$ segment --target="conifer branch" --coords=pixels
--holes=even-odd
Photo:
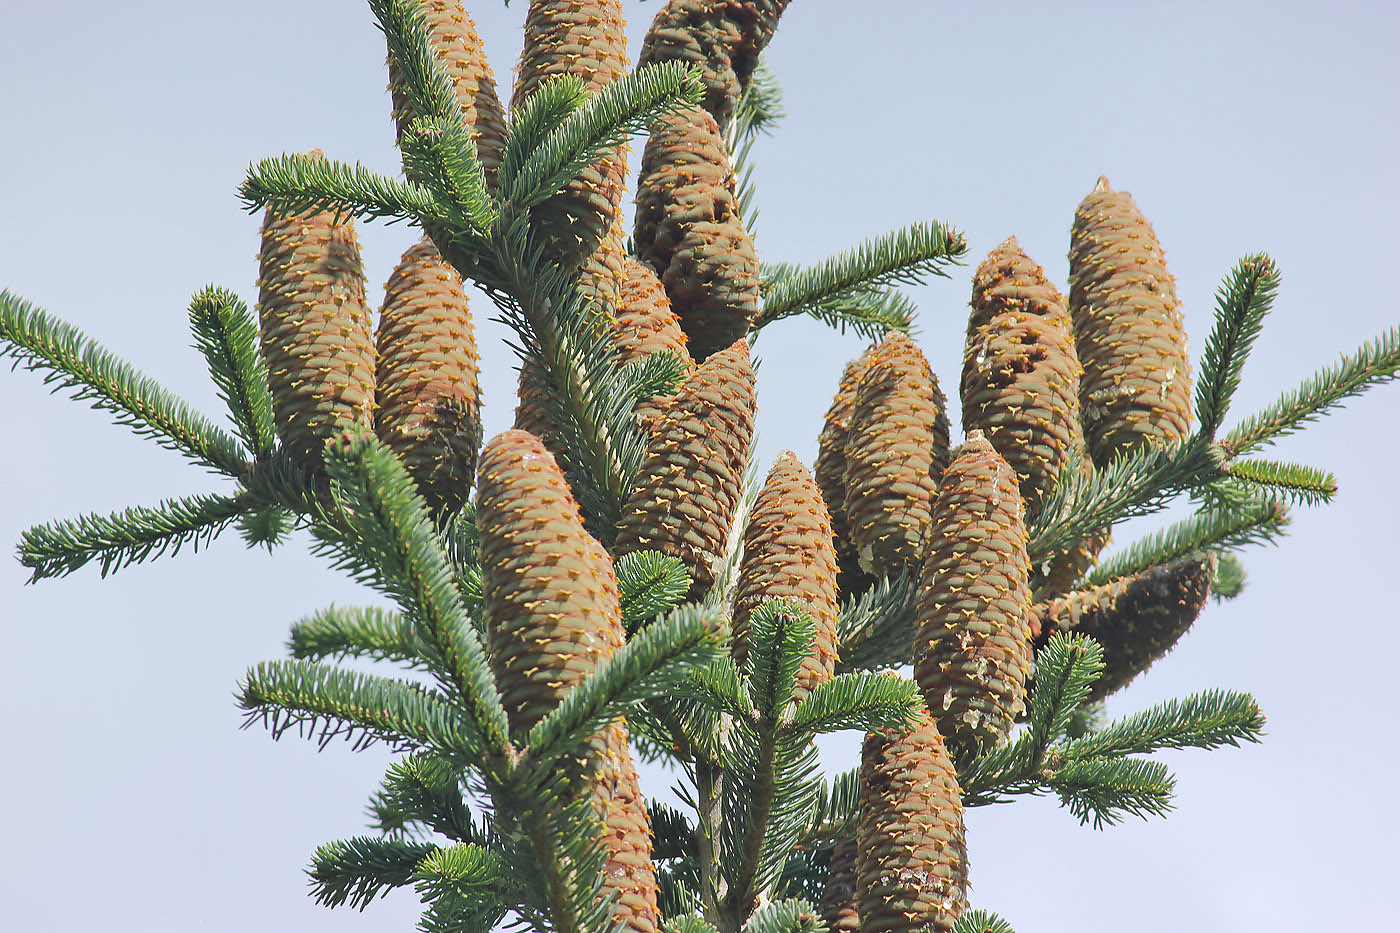
[[[386,39],[390,57],[403,80],[412,111],[416,116],[450,118],[465,127],[453,84],[442,64],[431,41],[431,31],[426,19],[425,8],[414,0],[369,0],[370,9]]]
[[[960,915],[953,928],[952,933],[1014,933],[1013,928],[1004,920],[994,913],[982,910],[966,910]]]
[[[463,798],[459,768],[439,755],[419,751],[391,763],[379,790],[372,798],[368,807],[375,828],[386,834],[407,834],[421,826],[457,842],[486,842],[485,834],[477,827]]]
[[[863,243],[852,249],[807,268],[770,267],[778,277],[764,288],[764,310],[755,325],[757,329],[782,318],[803,313],[818,315],[833,313],[833,303],[850,302],[853,295],[868,295],[898,283],[920,284],[930,275],[947,276],[946,267],[957,263],[968,247],[962,234],[940,222],[917,223]]]
[[[471,133],[458,117],[420,117],[412,121],[402,138],[401,148],[406,172],[409,179],[427,187],[454,207],[447,224],[459,246],[466,242],[461,234],[469,232],[484,237],[492,228],[501,213],[489,190],[484,168],[478,159]],[[480,242],[477,249],[485,248]]]
[[[1181,700],[1173,699],[1127,717],[1070,742],[1063,748],[1066,757],[1085,758],[1094,756],[1143,754],[1162,749],[1193,748],[1211,749],[1227,745],[1238,747],[1241,741],[1260,742],[1266,719],[1252,695],[1218,690],[1210,690]]]
[[[260,460],[270,457],[276,446],[271,395],[268,386],[266,366],[258,349],[258,325],[246,304],[230,291],[209,285],[194,296],[190,308],[190,320],[197,347],[206,358],[211,376],[228,408],[237,433],[245,446]]]
[[[204,465],[234,477],[246,467],[247,455],[238,442],[177,396],[114,355],[72,325],[55,318],[8,290],[0,290],[0,361],[9,356],[16,365],[44,374],[44,383],[71,392],[74,400],[89,401],[93,408],[113,414],[116,422]]]
[[[630,635],[662,613],[671,610],[683,600],[691,585],[690,577],[682,561],[656,551],[634,551],[620,556],[615,563],[624,625]]]
[[[420,862],[415,873],[414,886],[423,901],[429,905],[418,926],[425,933],[455,933],[459,931],[492,930],[506,913],[503,896],[514,887],[495,853],[476,845],[458,844],[448,847],[438,847]]]
[[[761,604],[752,611],[749,618],[748,647],[744,673],[756,709],[765,720],[779,721],[791,699],[797,673],[803,662],[811,653],[817,626],[806,610],[798,602],[776,599]]]
[[[425,223],[445,223],[453,217],[453,206],[445,203],[425,184],[383,176],[358,163],[354,165],[303,153],[291,153],[259,160],[251,165],[237,193],[249,211],[271,208],[285,215],[313,211],[331,211],[364,220],[388,219],[391,223],[410,219]]]
[[[901,573],[892,578],[884,578],[856,597],[847,599],[841,608],[838,621],[838,643],[841,651],[836,667],[837,673],[874,668],[899,666],[907,663],[914,633],[914,619],[918,580],[912,576]]]
[[[1068,762],[1054,771],[1046,784],[1060,797],[1061,801],[1082,824],[1091,823],[1096,830],[1120,822],[1124,814],[1145,818],[1153,815],[1162,816],[1172,809],[1175,781],[1161,762],[1132,758],[1095,758]]]
[[[1330,472],[1306,465],[1287,463],[1252,458],[1233,460],[1228,467],[1232,479],[1249,486],[1261,487],[1298,503],[1312,506],[1331,503],[1338,489],[1337,479]]]
[[[288,645],[291,657],[308,660],[339,660],[350,657],[401,663],[413,667],[426,669],[430,658],[437,658],[436,646],[424,642],[410,620],[401,614],[376,607],[340,607],[332,606],[299,620],[292,625]]]
[[[1274,500],[1251,498],[1227,508],[1209,507],[1150,534],[1102,561],[1085,576],[1081,586],[1094,586],[1137,573],[1152,566],[1165,564],[1199,551],[1233,549],[1253,544],[1275,543],[1286,533],[1290,520],[1286,507]]]
[[[291,512],[277,505],[265,505],[247,510],[236,519],[236,525],[248,548],[264,546],[270,551],[277,545],[281,544],[296,525],[296,518]]]
[[[1233,395],[1240,383],[1242,371],[1278,291],[1280,280],[1278,271],[1272,259],[1263,253],[1248,256],[1240,260],[1216,293],[1217,308],[1214,326],[1205,346],[1196,385],[1196,415],[1202,436],[1212,438],[1223,421]]]
[[[1400,377],[1400,325],[1361,345],[1355,353],[1343,356],[1339,362],[1318,372],[1296,388],[1285,393],[1269,407],[1247,418],[1230,432],[1221,443],[1231,457],[1247,453],[1280,437],[1301,429],[1307,423],[1316,420],[1328,411],[1371,387]]]
[[[877,672],[857,672],[838,675],[816,687],[795,710],[788,726],[795,736],[810,738],[816,735],[845,730],[874,731],[887,728],[911,728],[914,717],[922,705],[917,684],[909,679],[889,671]]]
[[[662,926],[663,933],[718,933],[716,928],[696,912],[679,916],[671,916]]]
[[[720,658],[709,665],[692,671],[690,678],[678,688],[680,693],[719,713],[726,714],[745,721],[756,718],[758,714],[750,697],[748,687],[732,658]]]
[[[467,718],[466,712],[440,695],[410,682],[297,660],[265,661],[249,670],[238,690],[238,704],[246,712],[245,727],[259,721],[267,727],[275,740],[291,729],[325,747],[335,737],[344,737],[360,749],[380,740],[398,752],[428,747],[464,763],[480,763],[488,750],[473,723]]]
[[[784,899],[770,902],[754,912],[742,928],[742,933],[822,933],[826,928],[815,909],[809,902],[799,899]]]
[[[907,295],[893,288],[876,287],[870,288],[858,287],[828,296],[795,312],[808,315],[843,334],[849,329],[866,340],[879,340],[892,330],[913,334],[916,330],[914,322],[918,306]],[[777,285],[792,278],[800,268],[790,263],[763,263],[761,269],[760,289],[765,296]],[[755,323],[750,340],[756,342],[762,327],[770,322],[766,316]]]
[[[550,134],[559,128],[566,119],[581,108],[588,98],[585,82],[577,75],[565,73],[548,76],[514,111],[501,156],[497,182],[503,190],[509,190],[523,167]]]
[[[827,845],[854,834],[860,813],[860,786],[859,769],[855,768],[838,774],[829,783],[823,782],[819,787],[811,819],[801,838],[804,844],[810,846]]]
[[[1218,555],[1216,575],[1212,583],[1212,594],[1218,601],[1235,598],[1242,592],[1247,584],[1247,573],[1236,555],[1229,552],[1223,552]]]
[[[545,201],[572,180],[582,170],[658,120],[688,104],[698,104],[705,90],[698,70],[677,61],[642,66],[605,87],[568,116],[542,139],[512,178],[501,180],[502,199],[521,210]]]
[[[360,836],[345,840],[339,840],[318,846],[307,872],[312,881],[312,896],[318,904],[329,907],[348,905],[362,910],[377,898],[388,894],[393,888],[406,886],[413,881],[418,864],[438,850],[438,846],[425,842]]]
[[[93,513],[28,528],[22,535],[18,548],[19,562],[32,571],[31,581],[68,575],[96,559],[102,577],[127,566],[169,553],[173,555],[187,544],[195,550],[211,542],[216,535],[253,505],[251,497],[245,492],[234,496],[204,495],[167,499],[155,507],[131,507],[106,516]]]

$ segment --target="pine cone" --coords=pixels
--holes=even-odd
[[[464,119],[471,132],[488,184],[494,186],[506,135],[505,122],[494,79],[473,21],[463,10],[459,0],[416,0],[429,26],[430,40],[452,81]],[[388,58],[389,79],[397,137],[400,141],[415,116],[408,98],[406,85],[391,54]]]
[[[275,426],[282,443],[300,465],[314,472],[320,467],[324,442],[344,424],[372,427],[375,390],[375,353],[370,311],[365,302],[365,282],[357,238],[351,220],[338,220],[332,212],[310,212],[287,215],[269,209],[265,215],[260,253],[259,298],[260,349],[268,371]]]
[[[511,107],[517,108],[549,77],[568,73],[582,78],[589,94],[595,94],[627,73],[628,63],[624,18],[619,0],[531,0],[525,27],[525,41]],[[550,247],[564,266],[579,266],[598,248],[617,218],[627,176],[627,146],[623,145],[587,167],[560,192],[530,211],[537,230],[547,231]]]
[[[1032,608],[1036,647],[1042,646],[1055,632],[1070,631],[1088,634],[1104,648],[1106,671],[1092,688],[1090,701],[1097,701],[1117,691],[1167,653],[1190,628],[1206,604],[1215,575],[1217,560],[1213,553],[1205,552],[1141,571],[1137,574],[1041,603]]]
[[[948,462],[948,425],[945,399],[923,354],[908,336],[895,331],[877,345],[858,384],[845,447],[846,514],[862,570],[875,576],[888,575],[901,568],[918,569],[923,559],[932,503],[938,480]]]
[[[933,721],[925,711],[911,732],[886,731],[867,734],[862,750],[860,819],[857,830],[857,894],[861,933],[911,933],[915,931],[951,931],[966,902],[967,860],[961,793],[953,764]]]
[[[860,933],[860,922],[858,909],[856,872],[857,850],[855,838],[846,838],[836,844],[831,857],[829,872],[819,905],[819,912],[830,933]]]
[[[1015,474],[980,432],[973,431],[946,472],[934,507],[931,543],[919,590],[914,658],[915,678],[956,760],[961,763],[1003,739],[1024,707],[1025,686],[1031,661],[1027,543],[1022,506]]]
[[[496,436],[483,449],[479,469],[478,524],[481,533],[480,554],[488,646],[513,735],[522,736],[556,706],[569,689],[584,679],[623,642],[618,590],[611,561],[599,543],[584,530],[577,506],[554,459],[537,437],[513,429]]]
[[[421,492],[434,511],[455,511],[465,503],[474,477],[476,458],[481,439],[477,354],[466,296],[460,274],[442,259],[429,237],[425,237],[407,251],[388,281],[378,327],[376,430],[380,439],[402,459]]]
[[[979,430],[1017,473],[1029,516],[1038,512],[1042,494],[1050,488],[1070,452],[1073,435],[1080,430],[1078,396],[1080,371],[1069,314],[1061,295],[1012,236],[993,251],[975,273],[961,384],[964,430]]]
[[[855,404],[855,395],[859,380],[875,355],[878,345],[872,345],[857,359],[849,362],[842,373],[834,399],[825,416],[823,429],[819,437],[817,457],[813,469],[814,479],[829,510],[833,530],[838,566],[838,592],[847,597],[864,592],[875,581],[860,568],[855,546],[851,538],[845,504],[847,492],[845,482],[846,457],[845,448]]]
[[[691,599],[705,593],[714,582],[713,561],[724,553],[731,524],[741,498],[744,471],[752,441],[755,415],[754,373],[745,341],[738,342],[707,360],[686,381],[656,421],[639,473],[622,509],[614,548],[618,555],[644,549],[660,550],[683,561],[692,578]]]
[[[606,855],[601,875],[601,898],[613,897],[612,920],[623,922],[623,928],[631,933],[655,933],[660,922],[657,894],[658,887],[652,855],[652,834],[646,802],[640,790],[636,769],[628,744],[626,721],[619,720],[605,730],[601,739],[602,751],[592,775],[592,799],[598,820],[603,830],[603,844]]]
[[[614,344],[618,348],[620,361],[625,364],[663,350],[675,353],[682,361],[686,375],[694,370],[694,362],[688,349],[686,336],[661,283],[649,266],[631,257],[626,259],[614,326]],[[659,396],[653,399],[640,401],[634,410],[634,420],[648,432],[670,396]]]
[[[754,505],[744,535],[744,551],[733,610],[734,656],[740,664],[746,656],[749,614],[762,603],[774,599],[792,599],[804,605],[816,625],[812,654],[803,661],[798,673],[793,697],[799,702],[817,686],[832,678],[836,657],[838,612],[835,555],[828,513],[809,471],[791,450],[779,455]]]
[[[1191,381],[1184,324],[1172,278],[1153,230],[1127,193],[1112,191],[1104,177],[1078,207],[1072,230],[1070,254],[1070,303],[1079,356],[1084,368],[1080,394],[1086,440],[1096,466],[1104,467],[1119,453],[1150,443],[1182,439],[1190,433]]]

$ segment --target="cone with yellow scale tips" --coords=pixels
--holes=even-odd
[[[265,214],[261,236],[258,309],[261,353],[267,368],[276,431],[281,442],[297,462],[313,472],[320,466],[324,442],[344,424],[372,427],[375,392],[375,350],[371,315],[365,299],[365,281],[357,238],[351,221],[328,212],[308,212],[288,215],[269,209]]]
[[[1058,551],[1032,568],[1031,585],[1034,599],[1044,599],[1063,594],[1072,588],[1095,564],[1099,555],[1111,540],[1111,528],[1105,527],[1089,534],[1080,540]],[[1079,425],[1075,425],[1071,434],[1070,460],[1079,460],[1081,474],[1087,479],[1093,475],[1095,467],[1085,448],[1082,430]]]
[[[625,364],[661,351],[673,352],[680,358],[687,374],[694,368],[684,332],[660,281],[649,267],[630,256],[625,261],[613,331],[620,362]],[[634,410],[634,419],[648,429],[664,406],[665,398],[640,401]]]
[[[481,441],[477,353],[466,295],[460,274],[440,256],[432,241],[425,237],[407,251],[389,279],[377,329],[377,382],[376,433],[402,460],[432,510],[453,512],[465,503],[474,477],[477,452]]]
[[[1057,631],[1075,631],[1090,635],[1104,648],[1106,670],[1091,690],[1091,700],[1097,700],[1116,692],[1169,651],[1194,623],[1208,599],[1218,563],[1214,553],[1205,552],[1153,567],[1124,578],[1037,604],[1032,611],[1036,644],[1041,646]]]
[[[736,591],[733,616],[734,657],[741,664],[746,655],[749,614],[761,604],[774,598],[795,600],[807,610],[816,626],[812,652],[799,667],[793,696],[797,703],[832,676],[836,659],[838,610],[835,555],[828,513],[810,472],[792,451],[786,451],[777,458],[752,509],[744,535],[744,550]]]
[[[920,568],[937,481],[948,461],[949,431],[945,399],[925,357],[910,337],[895,331],[874,347],[868,366],[859,378],[845,443],[845,511],[862,570],[878,577],[905,568]]]
[[[525,40],[511,107],[518,108],[547,78],[568,73],[582,79],[588,94],[595,94],[627,73],[629,64],[626,47],[625,23],[619,0],[531,0],[525,26]],[[624,144],[582,170],[564,189],[530,211],[536,228],[546,233],[552,253],[566,266],[579,266],[599,247],[617,217],[627,174],[627,148]]]
[[[1082,414],[1087,444],[1096,466],[1104,467],[1118,454],[1151,442],[1165,442],[1185,437],[1190,433],[1191,385],[1185,329],[1175,287],[1153,229],[1127,193],[1112,191],[1106,178],[1101,177],[1094,189],[1079,205],[1073,223],[1070,248],[1069,301],[1080,360],[1084,369],[1080,390]]]
[[[429,28],[430,40],[452,83],[462,114],[475,142],[478,156],[489,184],[493,185],[500,162],[506,133],[502,108],[484,49],[473,22],[458,0],[416,0]],[[388,64],[394,118],[399,140],[416,116],[409,101],[406,85],[391,54]]]
[[[744,471],[753,435],[755,411],[755,376],[746,342],[740,341],[701,364],[688,378],[655,422],[641,467],[621,511],[615,547],[617,555],[639,550],[659,550],[682,561],[691,577],[690,599],[701,597],[714,582],[713,562],[725,552],[731,524],[741,498]]]
[[[584,530],[576,504],[553,458],[538,439],[522,431],[506,431],[491,440],[481,454],[478,507],[480,555],[488,648],[513,735],[520,738],[556,706],[566,693],[598,668],[624,641],[618,590],[612,563],[600,544]],[[566,762],[567,779],[582,793],[589,794],[602,829],[606,860],[603,873],[603,895],[616,894],[614,916],[636,933],[653,933],[659,922],[648,818],[628,746],[625,722],[618,720],[592,740],[586,757]]]
[[[856,870],[857,850],[855,838],[851,837],[842,840],[836,844],[831,856],[829,871],[818,907],[819,913],[831,933],[859,933],[860,927],[856,886]]]
[[[1027,541],[1017,477],[980,431],[973,431],[944,475],[933,509],[932,536],[917,598],[914,677],[956,760],[961,763],[1004,738],[1024,707],[1025,687],[1031,660]]]
[[[933,719],[922,710],[912,732],[887,730],[868,734],[862,748],[860,817],[857,829],[857,898],[861,933],[909,933],[913,931],[951,931],[966,902],[967,862],[963,808],[955,768]]]
[[[1069,313],[1061,294],[1012,237],[993,250],[975,273],[961,384],[964,429],[979,430],[1017,473],[1028,514],[1035,515],[1042,497],[1065,463],[1075,434],[1080,430],[1078,395],[1080,370]]]
[[[855,546],[851,540],[845,506],[846,493],[845,476],[846,459],[845,445],[855,404],[855,394],[859,380],[875,354],[875,346],[871,346],[857,359],[849,362],[843,370],[833,402],[827,410],[818,443],[818,453],[813,469],[814,479],[828,507],[834,536],[838,570],[838,591],[847,597],[864,591],[874,581],[860,567]]]

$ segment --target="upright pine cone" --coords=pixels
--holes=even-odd
[[[1012,236],[995,249],[979,267],[973,279],[972,308],[963,363],[961,390],[964,429],[979,430],[1017,473],[1028,514],[1035,515],[1044,492],[1052,486],[1071,449],[1074,434],[1080,430],[1078,395],[1080,372],[1069,313],[1060,294]]]
[[[945,474],[934,506],[931,543],[919,590],[914,658],[915,678],[953,754],[960,763],[1005,737],[1024,706],[1025,687],[1031,660],[1027,539],[1016,475],[980,432],[973,431]]]
[[[1151,227],[1128,193],[1111,191],[1107,179],[1101,176],[1094,190],[1079,204],[1072,229],[1070,255],[1070,304],[1079,357],[1084,369],[1080,394],[1087,445],[1097,466],[1103,467],[1119,453],[1152,442],[1172,441],[1190,434],[1191,384],[1184,324],[1172,277],[1166,268],[1163,252]]]
[[[818,907],[820,915],[831,933],[860,933],[860,922],[856,875],[857,851],[856,838],[850,837],[839,841],[832,852],[828,875]]]
[[[860,818],[857,829],[857,894],[861,933],[910,933],[914,931],[951,931],[966,902],[967,860],[961,793],[953,764],[934,721],[923,711],[912,732],[887,730],[868,734],[862,748]]]
[[[402,460],[432,509],[453,512],[466,502],[473,478],[481,437],[477,353],[466,295],[460,274],[440,256],[432,241],[426,236],[406,251],[387,284],[378,330],[376,433]]]
[[[628,363],[662,350],[674,352],[681,360],[687,374],[694,369],[694,362],[688,349],[686,336],[661,283],[650,267],[630,256],[625,262],[613,333],[621,362]],[[664,406],[665,397],[640,401],[634,412],[635,419],[648,430]]]
[[[855,406],[855,395],[859,380],[875,355],[877,345],[872,345],[859,357],[846,365],[840,378],[835,396],[825,416],[823,429],[819,437],[817,457],[813,469],[814,479],[829,510],[835,543],[838,568],[838,590],[844,597],[864,592],[873,581],[860,567],[856,548],[851,538],[845,504],[846,498],[845,470],[846,466],[846,443]]]
[[[628,64],[624,18],[619,0],[531,0],[525,26],[525,41],[511,107],[518,108],[547,78],[570,73],[582,79],[589,94],[595,94],[627,73]],[[625,144],[587,167],[560,192],[531,210],[537,229],[548,231],[550,245],[564,266],[578,266],[597,250],[617,217],[625,185],[627,149]]]
[[[365,299],[365,281],[354,224],[327,211],[286,215],[270,209],[265,214],[261,240],[258,308],[261,352],[267,367],[276,430],[283,445],[303,467],[315,471],[321,462],[323,444],[343,423],[372,427],[375,392],[375,351],[371,315]]]
[[[429,26],[430,40],[452,81],[463,116],[475,142],[478,156],[490,184],[494,185],[506,136],[505,123],[493,76],[474,24],[458,0],[416,0]],[[415,116],[409,101],[406,85],[391,54],[388,64],[394,118],[400,142]]]
[[[513,735],[519,738],[551,711],[569,690],[595,671],[624,641],[618,590],[611,560],[600,544],[584,530],[576,504],[553,458],[538,439],[523,431],[507,431],[490,440],[481,456],[478,510],[480,552],[488,647]],[[588,756],[567,766],[568,778],[589,795],[602,826],[605,852],[603,895],[617,894],[613,915],[636,933],[654,933],[659,922],[648,818],[628,746],[625,722],[618,720],[591,741]]]
[[[1062,631],[1080,632],[1090,635],[1103,647],[1106,666],[1104,674],[1092,687],[1091,702],[1116,692],[1167,653],[1190,628],[1206,604],[1215,577],[1217,558],[1209,551],[1150,568],[1133,575],[1035,605],[1031,614],[1037,647],[1042,646],[1054,633]]]
[[[746,342],[742,341],[711,357],[689,377],[655,422],[640,470],[621,511],[614,551],[619,554],[646,549],[660,550],[683,561],[693,581],[690,596],[696,599],[714,583],[713,561],[724,553],[731,525],[741,497],[743,477],[754,429],[755,401],[754,374]]]
[[[845,445],[846,514],[862,570],[875,576],[885,575],[902,568],[918,569],[923,558],[932,502],[940,476],[948,462],[949,432],[945,399],[925,357],[910,337],[894,331],[876,346],[859,381]]]
[[[806,607],[816,625],[812,654],[800,665],[793,696],[799,702],[817,686],[832,678],[836,659],[838,610],[835,555],[828,513],[810,473],[792,451],[786,451],[776,460],[754,505],[744,536],[744,551],[736,593],[733,616],[734,658],[741,663],[746,653],[749,614],[762,603],[774,599],[793,599]]]

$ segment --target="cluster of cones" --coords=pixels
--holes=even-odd
[[[1189,429],[1190,382],[1181,316],[1156,237],[1129,197],[1101,182],[1075,214],[1068,303],[1012,238],[992,252],[976,272],[960,392],[967,442],[952,450],[946,400],[921,350],[907,335],[892,333],[847,367],[825,422],[813,471],[788,451],[771,468],[742,533],[742,556],[732,594],[733,653],[743,660],[752,611],[772,598],[799,601],[817,625],[813,646],[798,675],[797,699],[832,677],[838,655],[838,602],[899,571],[920,579],[913,669],[927,706],[913,731],[870,734],[862,751],[862,815],[854,838],[836,847],[823,913],[833,930],[950,930],[965,901],[966,860],[957,767],[1004,739],[1023,710],[1033,648],[1057,629],[1090,629],[1121,662],[1109,685],[1116,688],[1167,648],[1200,611],[1214,567],[1208,558],[1190,559],[1094,590],[1067,593],[1092,560],[1102,538],[1033,569],[1026,552],[1027,530],[1057,474],[1075,460],[1087,472],[1140,445],[1181,438]],[[786,2],[670,0],[649,31],[641,61],[685,60],[703,68],[705,102],[667,118],[652,133],[643,158],[632,257],[625,255],[619,214],[628,152],[613,151],[532,212],[558,264],[574,270],[624,362],[663,350],[680,355],[687,375],[677,394],[638,405],[647,450],[620,512],[611,554],[588,532],[551,448],[558,440],[541,403],[550,389],[525,369],[516,427],[481,446],[477,354],[462,280],[427,237],[409,249],[389,281],[376,327],[369,310],[353,227],[331,213],[268,214],[262,233],[259,315],[279,437],[287,452],[314,474],[326,439],[346,423],[370,428],[401,458],[432,511],[443,516],[463,506],[476,476],[488,646],[514,736],[521,737],[624,642],[613,558],[637,550],[661,551],[685,563],[694,600],[710,595],[730,545],[755,429],[755,380],[746,337],[759,309],[757,257],[740,215],[724,134],[744,85]],[[625,722],[601,732],[571,780],[595,805],[608,861],[603,891],[628,929],[649,933],[660,926],[649,826],[628,747]],[[595,93],[628,69],[621,10],[616,0],[533,0],[513,104],[555,74],[575,74]],[[420,2],[492,185],[508,125],[473,25],[454,1]],[[391,59],[395,121],[403,133],[414,115]]]

